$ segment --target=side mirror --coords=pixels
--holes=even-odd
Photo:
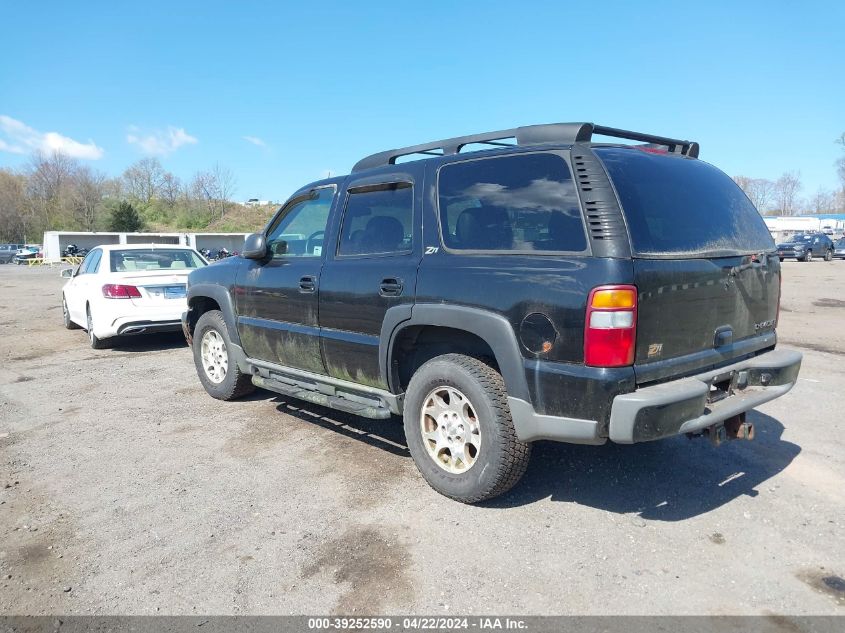
[[[265,258],[267,254],[266,236],[262,233],[252,233],[245,240],[241,255],[245,258],[259,260]]]
[[[73,272],[74,272],[72,268],[66,268],[68,269],[64,269],[60,272],[60,276],[63,278],[72,278],[73,276]]]

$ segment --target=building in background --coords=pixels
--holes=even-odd
[[[68,244],[73,244],[79,248],[89,250],[102,244],[176,244],[193,247],[198,250],[206,249],[213,250],[224,248],[230,251],[241,251],[247,233],[135,233],[113,232],[81,232],[47,231],[43,237],[43,252],[45,261],[59,261]]]
[[[822,232],[834,237],[842,236],[845,232],[845,214],[821,214],[817,215],[793,216],[764,216],[763,218],[772,236],[776,242],[782,242],[794,234],[801,233]]]

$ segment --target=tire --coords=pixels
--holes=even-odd
[[[198,376],[204,388],[209,395],[217,399],[227,401],[236,399],[252,393],[256,388],[251,381],[251,376],[240,371],[232,347],[231,339],[222,313],[217,309],[204,313],[199,319],[194,330],[193,343],[193,355]],[[207,365],[203,357],[203,342],[207,342],[206,359],[216,361]]]
[[[780,257],[779,259],[781,263],[782,262],[784,261],[784,257]]]
[[[111,338],[101,339],[96,336],[93,331],[93,321],[91,313],[90,306],[86,306],[86,315],[87,331],[89,338],[89,342],[92,349],[100,350],[101,349],[107,349],[112,346],[113,341]]]
[[[80,329],[80,326],[71,320],[64,295],[63,294],[62,298],[63,324],[65,328],[69,330],[73,330]]]
[[[516,435],[509,408],[503,379],[497,371],[478,359],[458,354],[447,354],[430,359],[413,374],[406,393],[404,423],[407,444],[417,467],[429,485],[438,492],[454,500],[465,503],[474,503],[493,498],[511,489],[525,473],[530,458],[531,444],[521,442]],[[422,414],[427,403],[441,412],[436,417]],[[466,462],[460,462],[460,454],[465,454]],[[457,444],[440,443],[457,439]],[[454,456],[450,447],[457,447]],[[441,405],[449,399],[446,409]],[[460,440],[467,442],[460,448]]]
[[[811,262],[813,258],[812,253],[812,251],[808,250],[804,256],[803,261],[806,262]]]
[[[832,252],[828,250],[827,252],[826,250],[824,257],[824,261],[828,262],[832,261],[833,257]]]

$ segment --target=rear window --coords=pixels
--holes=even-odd
[[[192,250],[180,249],[129,249],[125,250],[114,250],[110,252],[110,271],[115,272],[153,270],[176,270],[195,269],[207,265],[203,259]]]
[[[595,152],[605,165],[619,197],[627,223],[634,252],[639,255],[661,255],[697,257],[757,253],[773,249],[774,243],[760,214],[738,186],[725,174],[708,163],[694,159],[623,148],[596,148]]]
[[[445,246],[452,250],[522,252],[583,252],[587,246],[584,228],[577,196],[567,163],[559,156],[547,153],[531,153],[451,163],[440,168],[438,183],[441,230]]]

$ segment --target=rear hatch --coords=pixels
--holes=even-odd
[[[780,283],[780,264],[772,239],[759,213],[737,185],[721,171],[701,160],[639,149],[604,147],[595,150],[608,171],[620,201],[631,238],[635,284],[639,288],[635,369],[638,385],[701,372],[774,346]]]

